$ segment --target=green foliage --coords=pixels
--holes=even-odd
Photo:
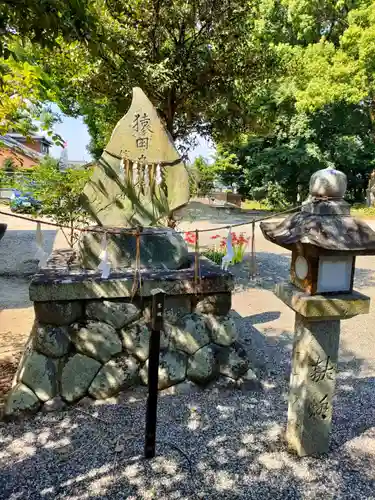
[[[351,106],[340,102],[335,105],[326,107],[314,113],[290,113],[280,117],[276,123],[273,133],[262,137],[249,137],[247,142],[232,146],[232,151],[236,153],[243,170],[242,177],[241,192],[248,197],[260,190],[267,189],[266,199],[272,208],[281,208],[288,204],[296,204],[298,199],[303,200],[307,195],[310,176],[318,169],[333,166],[345,173],[348,178],[348,201],[360,201],[364,199],[369,173],[375,168],[375,148],[372,122],[367,109],[362,106]]]
[[[190,186],[192,189],[191,193],[198,196],[205,196],[209,194],[212,190],[214,185],[215,175],[214,168],[207,161],[204,157],[200,156],[195,159],[193,164],[190,168],[190,174],[191,182]]]
[[[9,157],[4,159],[3,164],[2,166],[4,171],[8,173],[13,173],[15,170],[16,169],[14,159]]]
[[[80,198],[83,189],[91,174],[91,170],[78,170],[68,169],[62,172],[58,168],[58,161],[50,157],[46,157],[38,167],[34,168],[30,175],[24,176],[19,186],[20,191],[30,192],[34,198],[41,202],[41,207],[37,215],[44,215],[49,217],[56,223],[60,225],[68,226],[68,230],[63,230],[65,236],[69,245],[72,247],[77,239],[77,234],[76,229],[86,224],[89,220],[89,214],[82,208]]]
[[[375,218],[375,207],[370,207],[360,204],[355,204],[351,209],[351,214],[356,217],[365,218]]]
[[[182,139],[186,142],[193,132],[211,136],[215,131],[217,136],[236,133],[257,120],[259,99],[264,99],[264,91],[257,92],[276,67],[272,51],[267,49],[266,43],[252,35],[254,26],[255,3],[241,0],[195,0],[187,2],[183,0],[142,1],[114,0],[107,2],[96,0],[88,3],[85,11],[91,19],[90,36],[83,40],[79,34],[74,36],[75,41],[69,43],[62,37],[58,39],[59,46],[52,50],[31,49],[30,56],[51,76],[50,83],[56,90],[56,98],[62,110],[67,114],[84,116],[92,138],[91,150],[97,158],[105,144],[114,125],[128,111],[132,86],[140,86],[155,105],[173,139]]]

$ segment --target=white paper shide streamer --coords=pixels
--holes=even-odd
[[[125,170],[124,159],[122,158],[120,163],[119,176],[120,180],[123,182],[125,182]]]
[[[150,187],[149,169],[149,167],[147,163],[144,168],[144,185],[146,189]]]
[[[156,173],[155,180],[157,185],[159,185],[161,184],[163,180],[162,177],[162,173],[161,166],[159,163],[156,168]]]
[[[107,240],[107,236],[104,232],[101,247],[101,252],[99,256],[101,260],[98,266],[98,270],[102,271],[101,277],[104,278],[108,278],[109,276],[111,267],[108,256]]]
[[[138,164],[136,161],[133,165],[132,169],[133,185],[136,185],[138,183],[139,179],[139,173]]]
[[[39,267],[45,267],[47,262],[48,256],[47,252],[44,251],[43,246],[44,241],[43,240],[43,236],[40,222],[37,222],[36,233],[36,245],[37,249],[35,255],[35,259],[39,261]]]
[[[233,262],[232,261],[234,257],[234,252],[232,242],[232,236],[231,229],[230,229],[227,237],[226,244],[226,253],[222,260],[221,268],[227,271],[229,264]]]

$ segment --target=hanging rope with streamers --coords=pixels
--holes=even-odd
[[[141,240],[140,242],[141,237],[141,233],[142,229],[140,228],[139,227],[135,233],[136,243],[135,269],[134,274],[134,278],[132,288],[131,295],[132,301],[138,290],[139,291],[140,291],[142,284],[141,280],[140,263],[140,258]]]
[[[107,234],[105,233],[104,232],[101,244],[101,252],[99,256],[100,260],[100,262],[98,266],[98,270],[100,270],[102,274],[101,275],[102,278],[106,279],[109,277],[110,273],[111,267],[108,256],[108,251]]]
[[[229,228],[229,230],[226,242],[226,253],[222,259],[221,268],[221,269],[226,270],[227,270],[230,263],[232,263],[234,257],[234,253],[232,241],[232,235],[231,228]]]
[[[257,273],[256,255],[255,250],[255,220],[253,220],[252,223],[251,245],[250,268],[250,279],[254,279]]]
[[[48,259],[48,253],[44,251],[43,247],[44,241],[40,222],[37,223],[36,232],[36,245],[37,249],[35,255],[35,259],[39,261],[39,267],[45,267],[46,264]]]
[[[124,159],[121,159],[119,173],[119,177],[122,182],[125,182],[125,170]]]
[[[199,247],[199,231],[195,229],[195,247],[194,268],[194,275],[195,291],[197,294],[198,290],[198,287],[200,283],[201,275],[200,268]]]
[[[156,168],[156,173],[155,180],[157,185],[161,185],[163,180],[162,175],[162,171],[161,166],[159,163]]]

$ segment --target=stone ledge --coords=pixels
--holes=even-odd
[[[310,296],[300,290],[292,284],[284,282],[276,285],[274,293],[279,298],[294,311],[302,316],[313,320],[340,319],[347,319],[360,314],[368,314],[370,306],[370,297],[355,291],[349,294],[327,295],[316,295]]]
[[[115,269],[107,279],[102,279],[99,272],[79,268],[75,261],[75,252],[70,250],[53,252],[46,268],[33,277],[29,290],[30,300],[40,302],[107,298],[122,298],[131,297],[134,280],[134,271],[130,269],[122,271]],[[202,256],[200,262],[201,279],[196,287],[193,262],[188,269],[155,271],[141,270],[142,286],[137,295],[143,297],[151,297],[151,291],[156,288],[162,288],[167,295],[206,294],[211,294],[223,292],[230,292],[234,287],[234,281],[231,273],[225,271]]]

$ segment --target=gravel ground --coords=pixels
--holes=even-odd
[[[233,268],[237,283],[233,301],[233,314],[237,317],[242,340],[246,346],[262,384],[262,390],[258,392],[227,391],[214,388],[186,396],[162,395],[159,400],[157,457],[149,461],[142,460],[145,406],[145,393],[142,389],[124,395],[116,402],[109,401],[103,404],[82,403],[78,408],[57,414],[41,414],[25,421],[0,424],[0,499],[195,499],[375,499],[375,343],[373,339],[374,313],[344,321],[342,327],[339,370],[334,407],[334,418],[330,454],[319,458],[298,458],[288,453],[283,440],[287,411],[287,396],[294,315],[270,292],[274,283],[288,277],[289,255],[263,240],[257,230],[257,258],[260,275],[253,281],[248,280],[248,263]],[[356,288],[374,297],[375,262],[373,258],[358,258]],[[201,220],[198,227],[210,227],[210,223]],[[183,229],[189,229],[188,223],[183,223]]]

